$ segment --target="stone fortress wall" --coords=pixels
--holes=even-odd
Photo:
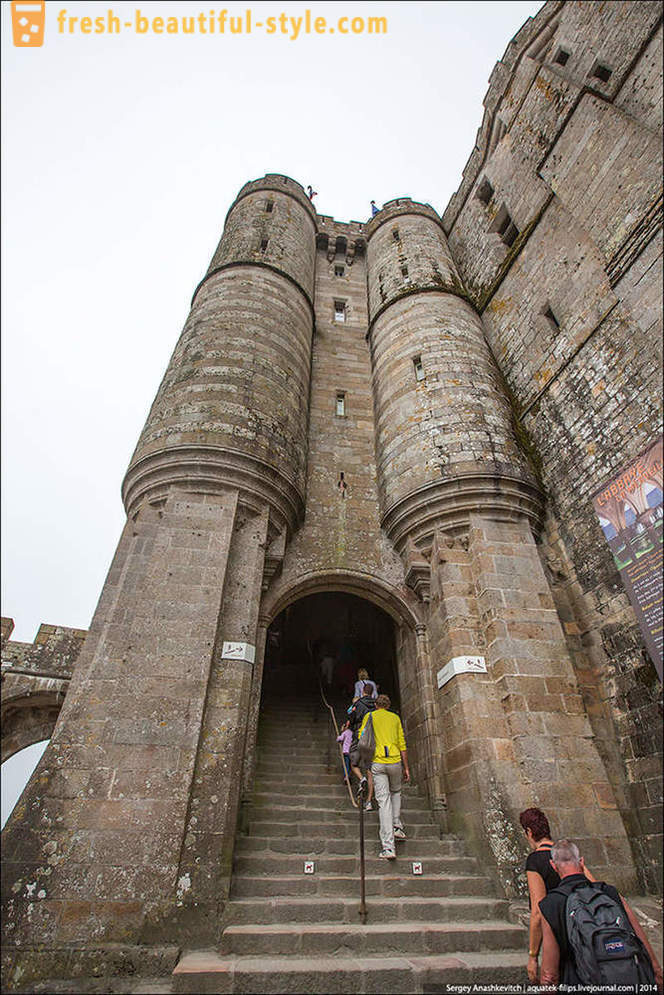
[[[571,654],[585,710],[646,880],[651,887],[661,887],[659,865],[661,846],[661,688],[597,522],[590,496],[624,464],[645,449],[661,431],[662,166],[661,7],[657,3],[627,4],[547,3],[534,21],[523,26],[492,73],[482,124],[461,185],[442,218],[458,268],[482,317],[487,340],[505,378],[547,496],[547,520],[540,551]],[[516,231],[500,234],[500,212],[510,217]]]
[[[508,895],[518,892],[524,846],[515,820],[520,808],[539,803],[581,845],[593,870],[627,889],[660,887],[659,684],[592,508],[591,493],[658,436],[660,423],[661,168],[659,164],[661,10],[659,4],[548,3],[521,29],[492,74],[482,126],[461,185],[443,216],[405,197],[389,202],[372,221],[343,223],[316,214],[299,183],[273,173],[241,189],[158,392],[124,482],[126,525],[49,746],[23,797],[30,825],[13,816],[3,834],[6,950],[11,969],[48,977],[83,967],[93,948],[122,943],[167,959],[174,943],[213,943],[229,884],[238,814],[251,782],[267,628],[283,608],[309,593],[343,590],[374,602],[393,619],[402,711],[418,780],[444,827],[463,835]],[[450,659],[483,655],[487,673],[461,674],[438,690],[437,674]]]

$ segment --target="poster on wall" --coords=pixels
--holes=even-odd
[[[594,495],[593,502],[596,513],[640,625],[648,651],[662,681],[663,619],[662,553],[663,511],[663,442],[661,438],[636,459],[626,466]]]

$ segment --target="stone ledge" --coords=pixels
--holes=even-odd
[[[240,501],[256,512],[260,512],[266,503],[275,515],[275,532],[287,528],[291,535],[303,518],[305,502],[294,483],[281,472],[259,458],[219,447],[191,445],[159,450],[142,457],[129,468],[122,485],[122,495],[128,517],[133,516],[142,504],[164,499],[173,484],[188,492],[212,494],[237,489],[240,493]]]
[[[497,467],[455,472],[452,466],[448,477],[430,483],[412,492],[389,508],[382,517],[381,524],[398,551],[402,551],[408,536],[421,548],[432,541],[433,534],[437,529],[455,534],[467,532],[471,515],[476,514],[500,521],[516,521],[526,518],[536,535],[543,527],[543,498],[540,490],[533,480],[510,469]]]

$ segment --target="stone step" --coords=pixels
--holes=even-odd
[[[342,951],[345,955],[406,954],[438,954],[451,951],[508,950],[523,950],[527,941],[527,933],[523,927],[495,920],[486,920],[482,922],[426,923],[348,924],[262,924],[230,925],[225,929],[221,939],[220,952],[226,955],[292,955],[325,956]]]
[[[292,774],[282,770],[267,773],[257,769],[253,784],[254,789],[258,791],[267,791],[276,790],[280,792],[287,792],[300,791],[302,786],[300,782],[294,779]],[[336,786],[337,785],[344,786],[343,770],[340,762],[335,769],[321,773],[316,777],[316,790],[320,787]],[[357,780],[353,775],[350,782],[357,788]]]
[[[493,894],[492,881],[478,875],[415,875],[411,873],[394,873],[397,864],[404,866],[403,858],[398,857],[394,862],[384,862],[384,873],[365,875],[366,895],[388,897],[418,897],[479,896]],[[233,878],[230,898],[287,897],[315,896],[320,897],[351,896],[359,892],[359,875],[301,874],[265,877],[257,876],[239,875]]]
[[[359,852],[359,845],[357,833],[351,836],[329,838],[301,835],[283,836],[272,836],[268,832],[260,836],[255,835],[237,836],[235,851],[238,855],[252,854],[271,855],[278,857],[283,854],[296,855],[301,859],[317,859],[322,855],[333,855],[356,856]],[[412,860],[418,860],[425,857],[429,858],[464,857],[464,847],[461,841],[447,838],[439,839],[437,827],[432,838],[411,838],[399,844],[399,854]],[[365,852],[368,856],[373,846],[378,844],[377,834],[366,839]]]
[[[331,726],[330,713],[319,708],[306,711],[295,712],[291,710],[283,715],[273,714],[261,716],[260,729],[267,729],[271,732],[277,732],[282,733],[287,732],[291,723],[315,728]],[[347,718],[347,706],[335,710],[335,716],[338,724],[344,724]]]
[[[328,803],[333,802],[339,803],[345,801],[348,797],[348,790],[339,773],[332,783],[311,785],[307,784],[302,785],[285,782],[270,784],[263,787],[255,783],[253,792],[246,799],[250,804],[263,805],[271,801],[281,806],[311,804],[318,808],[328,807]]]
[[[326,760],[315,761],[307,760],[300,761],[289,757],[265,759],[259,755],[256,768],[256,777],[278,773],[284,774],[286,770],[292,777],[295,784],[303,783],[305,779],[315,783],[316,776],[320,774],[332,773],[336,770],[340,770],[340,765],[334,757],[334,764],[328,765]]]
[[[312,811],[331,810],[342,812],[356,811],[350,802],[347,789],[340,783],[337,787],[331,786],[310,788],[301,793],[272,791],[267,792],[254,791],[247,799],[253,813],[266,808],[286,808],[296,811],[308,810]],[[426,801],[415,794],[402,796],[402,812],[404,817],[410,817],[416,813],[425,814],[430,819],[432,814]],[[378,814],[375,809],[372,814]]]
[[[290,704],[282,709],[278,704],[272,705],[262,705],[260,712],[260,726],[279,729],[283,729],[286,719],[302,724],[319,724],[323,723],[327,724],[329,712],[320,700],[315,703],[309,703],[300,707]]]
[[[354,853],[346,855],[328,855],[316,856],[295,854],[269,853],[260,850],[252,852],[243,851],[234,857],[234,874],[256,877],[261,874],[273,876],[302,874],[305,860],[314,860],[316,875],[359,875],[360,863],[357,848]],[[445,857],[437,855],[428,857],[423,863],[423,875],[430,876],[436,874],[450,874],[456,876],[466,874],[472,875],[477,873],[477,861],[473,858],[462,856]],[[375,856],[376,841],[373,840],[365,846],[365,869],[368,874],[381,874],[385,872],[385,863]],[[399,844],[399,857],[408,856],[409,861],[418,860],[417,856],[413,857],[403,852],[409,841]],[[412,868],[408,867],[401,873],[412,873]],[[399,861],[400,870],[404,865]]]
[[[257,744],[259,748],[268,749],[277,749],[285,754],[290,754],[294,757],[300,758],[304,755],[310,753],[313,748],[325,749],[329,746],[337,748],[339,744],[333,731],[326,729],[313,727],[302,727],[298,729],[291,727],[288,731],[283,733],[259,731],[257,737]]]
[[[359,887],[355,881],[356,897],[322,897],[314,896],[290,897],[236,898],[227,902],[223,924],[274,923],[358,923]],[[434,922],[481,921],[506,917],[508,902],[486,894],[481,897],[474,896],[446,897],[374,897],[367,903],[370,923],[406,922]]]
[[[400,957],[255,957],[223,957],[215,951],[196,951],[184,954],[175,969],[173,979],[175,993],[263,993],[267,995],[327,993],[331,995],[370,993],[400,993],[404,994],[445,991],[450,984],[518,984],[525,979],[523,952],[454,952],[439,955]]]
[[[248,826],[250,836],[288,837],[300,836],[326,838],[333,835],[339,838],[358,840],[358,820],[333,817],[329,812],[327,818],[321,818],[316,821],[300,821],[296,818],[277,822],[277,814],[262,809],[260,814],[252,813]],[[409,838],[420,840],[438,840],[440,831],[438,826],[431,823],[419,822],[409,819],[408,814],[404,813],[407,834]],[[367,817],[364,831],[378,840],[378,824],[377,813],[365,813]],[[305,817],[309,820],[312,816],[312,812],[300,813],[300,819]],[[290,811],[282,808],[278,813],[279,820],[283,819],[283,813]],[[375,822],[372,826],[372,815]]]
[[[32,995],[170,995],[175,992],[174,979],[171,974],[156,977],[138,976],[120,977],[107,974],[103,977],[95,976],[78,976],[74,979],[49,979],[39,982],[33,982],[26,988],[13,989],[12,991],[28,993]]]
[[[339,825],[346,826],[356,833],[359,831],[359,812],[352,805],[348,796],[332,803],[326,808],[323,799],[320,806],[316,797],[316,806],[306,804],[280,805],[272,803],[258,804],[254,803],[249,806],[249,822],[272,821],[282,823],[302,821],[324,823],[330,829]],[[414,809],[404,806],[401,817],[407,829],[415,825],[434,825],[431,812]],[[374,809],[364,813],[366,824],[370,826],[373,822],[378,825],[378,811]]]

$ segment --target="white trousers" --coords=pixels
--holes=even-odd
[[[383,850],[395,853],[394,827],[403,828],[400,816],[401,806],[402,762],[389,764],[372,763],[371,768],[374,786],[374,794],[379,807],[380,838]]]

